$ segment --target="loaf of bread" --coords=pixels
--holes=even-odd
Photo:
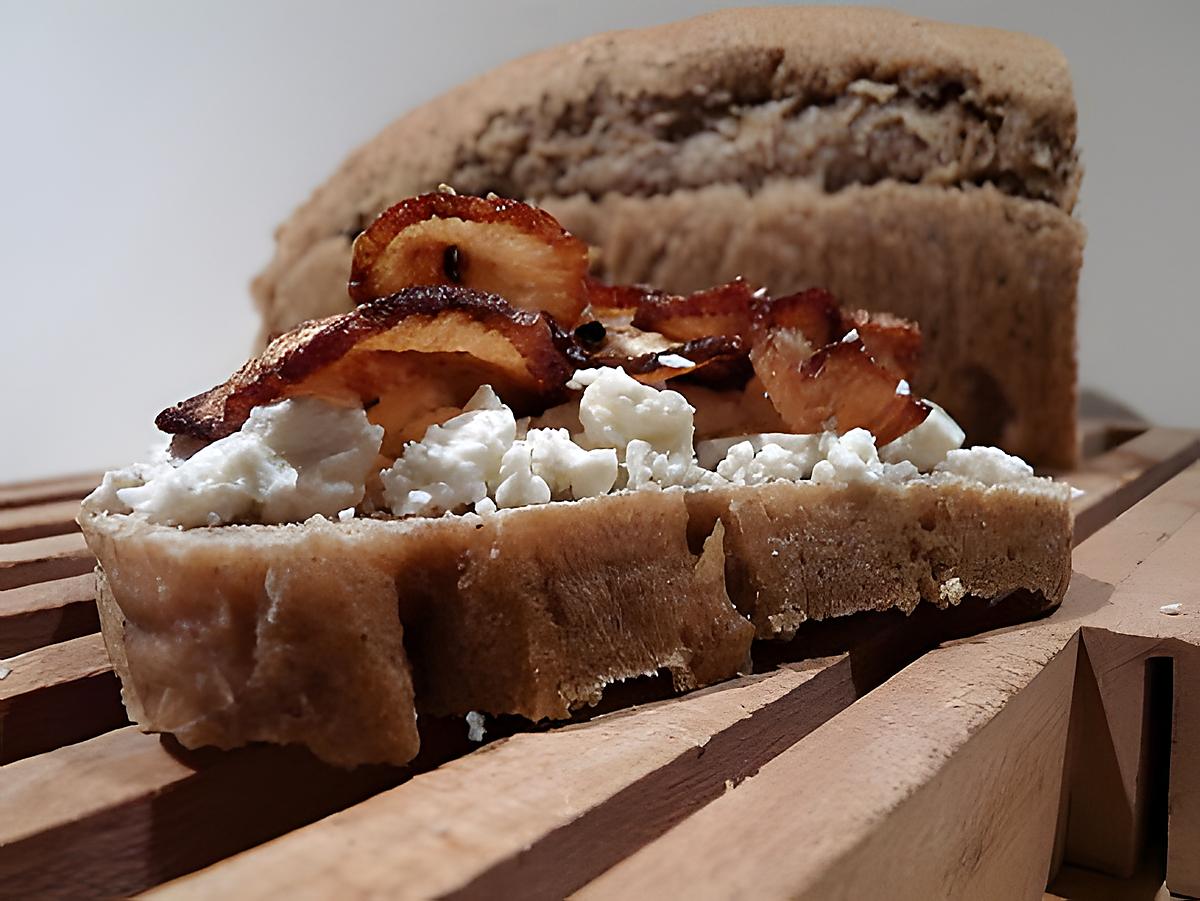
[[[1061,600],[1069,577],[1070,529],[1067,486],[1038,479],[993,488],[946,476],[905,484],[839,485],[790,482],[707,491],[647,490],[506,510],[487,516],[331,521],[317,516],[302,524],[178,529],[109,510],[102,492],[87,501],[79,521],[100,566],[99,598],[103,631],[131,716],[144,730],[171,732],[187,747],[232,747],[252,741],[305,744],[324,760],[343,765],[409,761],[418,749],[417,715],[516,714],[532,719],[561,718],[598,700],[610,684],[665,670],[680,691],[728,678],[750,667],[752,640],[790,636],[802,622],[895,608],[909,612],[921,601],[945,607],[970,596],[994,599],[1023,588],[1051,608]]]
[[[890,311],[919,321],[927,341],[917,392],[938,398],[976,443],[995,443],[1036,463],[1067,467],[1076,457],[1075,295],[1085,234],[1072,214],[1081,179],[1071,81],[1062,54],[1042,40],[995,30],[940,24],[880,9],[781,8],[725,11],[658,28],[602,35],[515,61],[404,116],[355,153],[279,230],[275,258],[253,284],[267,336],[302,321],[350,308],[346,287],[352,240],[378,213],[399,198],[449,182],[460,191],[532,198],[596,248],[596,273],[617,282],[643,281],[683,292],[741,275],[779,294],[820,284],[851,306]]]

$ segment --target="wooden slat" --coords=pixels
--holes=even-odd
[[[660,819],[684,816],[724,790],[725,781],[740,778],[818,722],[831,698],[841,707],[850,667],[846,659],[825,670],[784,669],[769,676],[743,679],[678,700],[615,713],[584,724],[540,735],[520,734],[336,815],[316,829],[303,830],[214,869],[202,879],[181,881],[163,891],[167,896],[204,897],[233,889],[243,898],[328,896],[332,885],[398,897],[439,897],[509,859],[518,849],[529,849],[518,865],[520,884],[512,894],[512,875],[505,873],[487,886],[493,897],[531,897],[531,885],[554,879],[554,868],[567,872],[587,866],[590,849],[578,845],[576,823],[589,820],[587,834],[606,833],[609,852],[620,856],[630,838],[636,841]],[[328,841],[334,835],[353,836],[350,842]]]
[[[1079,543],[1195,461],[1200,458],[1200,433],[1193,430],[1152,428],[1085,462],[1076,471],[1062,476],[1071,484],[1085,493],[1075,501],[1075,541]]]
[[[229,752],[188,753],[171,743],[129,727],[0,768],[0,895],[14,888],[22,899],[59,898],[108,898],[128,895],[352,804],[397,781],[403,771],[372,766],[346,771],[323,765],[301,750],[260,746]]]
[[[95,634],[38,649],[0,662],[7,674],[0,682],[0,765],[82,740],[124,725],[128,722],[120,698],[118,681],[113,673],[101,636]]]
[[[95,602],[95,575],[89,572],[81,575],[0,591],[0,658],[10,657],[43,646],[98,632],[100,627]]]
[[[1167,593],[1190,609],[1200,610],[1200,582],[1178,565],[1200,549],[1200,466],[1194,466],[1082,546],[1075,560],[1080,570],[1060,615],[1033,626],[972,640],[932,652],[764,767],[755,777],[626,860],[581,892],[583,898],[641,897],[656,886],[688,884],[694,897],[866,897],[888,884],[890,897],[1028,897],[1046,880],[1063,769],[1063,746],[1079,625],[1118,630],[1133,627],[1162,642],[1163,653],[1200,639],[1200,627],[1157,612]],[[1200,798],[1175,794],[1168,847],[1198,835]],[[1184,874],[1174,882],[1168,868],[1168,886],[1184,894],[1200,891]],[[739,824],[738,841],[729,841],[732,824]]]
[[[95,565],[94,558],[87,549],[81,534],[75,533],[16,542],[0,545],[0,591],[31,584],[70,577],[91,571]]]
[[[5,509],[0,509],[0,543],[21,541],[78,531],[79,527],[75,520],[79,510],[79,500],[68,499]]]
[[[1130,510],[1104,537],[1103,566],[1089,563],[1098,553],[1090,542],[1080,548],[1082,564],[1096,569],[1076,579],[1061,613],[1040,622],[933,650],[760,767],[656,838],[645,826],[675,802],[655,791],[655,774],[671,769],[664,783],[689,792],[704,758],[694,755],[696,736],[678,742],[683,753],[663,766],[650,753],[666,717],[729,697],[730,687],[547,735],[514,737],[325,821],[166,886],[161,894],[197,897],[233,892],[249,897],[380,894],[398,897],[558,897],[576,890],[604,897],[654,897],[670,885],[692,896],[872,897],[885,885],[895,897],[1018,897],[1042,890],[1050,869],[1081,623],[1112,603],[1113,584],[1162,559],[1166,537],[1183,530],[1200,500],[1200,466]],[[952,887],[927,881],[936,872],[958,873]],[[595,871],[614,854],[625,860]]]
[[[1047,882],[1066,742],[1076,640],[1056,651],[1051,643],[1031,643],[1025,633],[1016,633],[981,654],[979,648],[960,646],[932,652],[903,673],[903,685],[887,685],[763,768],[760,773],[657,842],[648,846],[578,893],[580,898],[646,897],[653,885],[688,885],[690,898],[752,897],[810,899],[876,897],[883,891],[889,899],[1036,897]],[[730,841],[730,829],[737,823],[737,841]]]
[[[865,614],[848,655],[781,698],[762,703],[788,671],[759,680],[728,683],[691,696],[542,735],[515,736],[373,800],[369,809],[349,812],[270,847],[246,854],[244,869],[229,863],[212,871],[225,887],[236,884],[241,896],[262,897],[306,891],[298,884],[312,879],[317,897],[350,872],[373,871],[386,843],[391,876],[373,873],[382,893],[408,896],[505,897],[560,897],[576,889],[757,770],[768,759],[850,704],[943,638],[977,632],[981,615],[997,622],[1023,616],[1011,606],[968,601],[946,612],[923,606],[911,615]],[[679,733],[677,717],[692,716],[708,730]],[[711,713],[726,704],[737,716],[725,725]],[[810,652],[814,641],[830,642],[829,633],[809,633],[804,639]],[[215,888],[198,877],[194,894],[204,895]],[[194,888],[184,879],[178,890],[188,895]],[[487,786],[487,792],[468,791],[468,786]],[[400,845],[394,841],[398,831],[408,836]]]
[[[1151,428],[1148,423],[1130,420],[1085,418],[1080,419],[1078,426],[1081,460],[1085,462],[1133,439]]]
[[[101,481],[102,473],[87,473],[81,474],[0,485],[0,509],[70,499],[80,500],[94,489]]]

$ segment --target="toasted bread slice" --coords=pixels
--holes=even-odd
[[[99,559],[101,623],[131,716],[145,731],[172,732],[184,745],[232,747],[253,741],[304,744],[324,760],[343,765],[409,761],[418,750],[417,713],[463,715],[471,711],[558,719],[600,699],[607,685],[665,669],[679,690],[710,684],[748,669],[752,639],[792,635],[801,622],[896,607],[910,612],[920,602],[951,606],[968,595],[994,599],[1023,588],[1042,597],[1047,608],[1061,601],[1070,573],[1069,487],[1043,480],[987,488],[960,478],[933,476],[901,484],[841,485],[789,482],[714,490],[644,490],[500,511],[488,516],[332,521],[317,516],[303,524],[177,529],[107,510],[99,495],[85,503],[80,520],[89,546]]]

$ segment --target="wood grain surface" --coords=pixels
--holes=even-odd
[[[0,659],[30,650],[99,631],[100,626],[95,603],[95,575],[90,572],[84,574],[0,591]]]

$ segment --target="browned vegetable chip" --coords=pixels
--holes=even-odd
[[[240,429],[253,407],[289,397],[307,395],[367,405],[369,418],[386,429],[384,452],[396,456],[404,440],[415,437],[441,412],[461,407],[481,384],[492,384],[502,399],[520,413],[539,411],[565,399],[572,365],[557,344],[550,322],[543,314],[514,309],[501,298],[457,287],[433,286],[408,289],[364,304],[350,313],[306,323],[276,339],[223,384],[161,412],[155,422],[162,431],[212,441]]]
[[[869,430],[881,446],[901,436],[924,421],[930,409],[911,395],[897,392],[899,378],[873,360],[860,339],[843,340],[815,349],[796,329],[776,328],[769,331],[751,350],[751,361],[774,406],[789,429],[797,433],[814,433],[830,427],[840,434],[859,427]]]
[[[921,334],[917,324],[888,313],[872,313],[859,310],[842,313],[842,321],[845,332],[855,329],[867,351],[878,364],[898,378],[911,380],[916,373],[922,342]]]
[[[642,296],[631,324],[641,329],[657,332],[668,338],[684,341],[714,336],[739,337],[746,338],[750,332],[755,305],[760,299],[744,280],[738,279],[727,284],[681,296],[649,293]]]
[[[349,290],[352,298],[361,302],[385,296],[405,288],[422,285],[457,285],[501,296],[515,308],[548,313],[567,329],[575,326],[587,302],[587,245],[564,230],[549,213],[514,200],[433,193],[401,201],[384,212],[355,240]]]

